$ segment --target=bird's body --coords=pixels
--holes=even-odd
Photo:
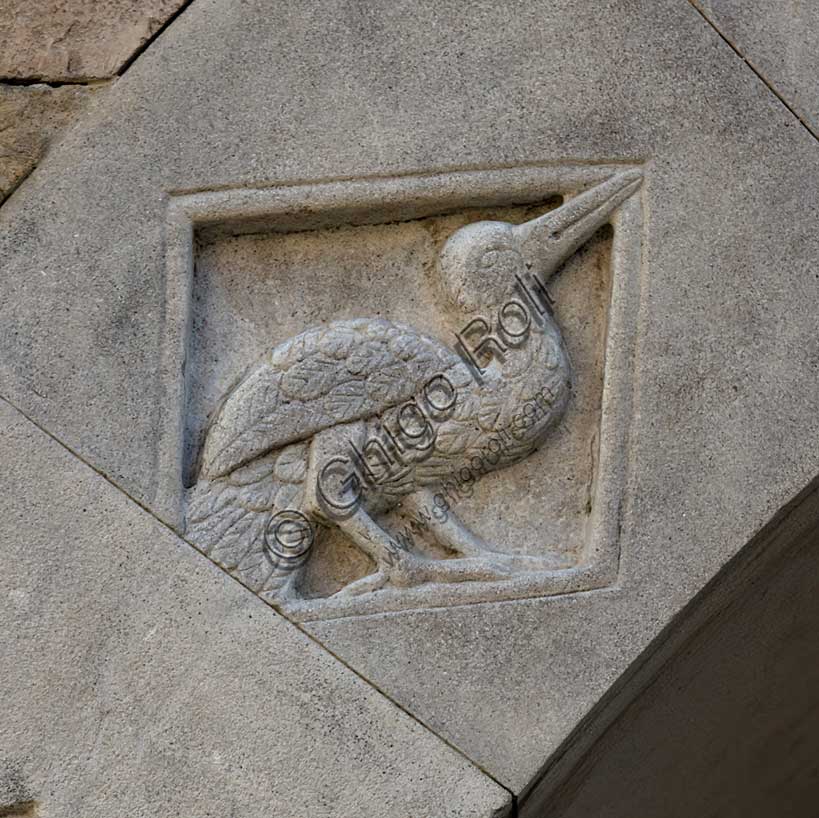
[[[508,349],[502,358],[488,360],[479,376],[468,362],[455,355],[447,375],[454,399],[449,411],[437,413],[420,391],[412,399],[426,414],[427,434],[415,453],[409,445],[403,445],[405,453],[394,458],[397,473],[402,476],[400,494],[411,494],[416,487],[434,487],[467,470],[476,478],[481,474],[511,465],[527,457],[561,418],[567,406],[571,382],[569,359],[557,326],[548,317],[542,329],[538,328],[526,344],[516,349]],[[400,406],[394,406],[368,421],[364,442],[383,440],[388,454],[389,435],[410,444],[400,433]],[[374,473],[384,459],[381,447],[370,444]]]
[[[489,471],[505,467],[526,458],[566,410],[570,386],[568,357],[556,324],[546,315],[528,343],[486,363],[479,381],[469,363],[439,341],[417,333],[413,328],[379,319],[339,321],[301,333],[268,353],[227,397],[210,428],[200,470],[209,477],[195,487],[187,517],[189,534],[216,559],[254,585],[271,579],[275,573],[264,558],[264,534],[272,519],[281,512],[296,511],[317,525],[327,519],[311,502],[312,493],[306,485],[316,450],[328,439],[330,456],[344,456],[362,483],[363,506],[371,513],[385,512],[422,487],[434,487],[468,470],[470,481]],[[424,387],[445,377],[449,395],[435,397]],[[422,440],[412,438],[420,423],[429,424]],[[434,407],[452,403],[439,413]]]
[[[189,498],[186,522],[188,536],[214,559],[262,595],[277,599],[297,595],[297,578],[317,530],[335,524],[375,561],[377,571],[343,590],[355,593],[424,582],[501,579],[510,572],[501,555],[452,517],[432,537],[462,558],[434,560],[407,553],[374,520],[396,505],[414,506],[453,476],[470,473],[470,481],[489,471],[511,465],[529,456],[566,411],[571,389],[571,368],[561,334],[549,311],[534,311],[515,295],[531,234],[543,245],[541,222],[557,249],[547,261],[553,269],[588,236],[635,185],[634,177],[606,182],[554,212],[564,221],[549,214],[519,227],[499,222],[479,222],[461,229],[451,238],[440,255],[441,276],[452,307],[485,340],[468,351],[459,333],[460,352],[407,326],[372,318],[338,321],[300,333],[267,353],[225,399],[211,422],[200,458],[200,477]],[[310,527],[307,541],[303,530],[290,545],[280,534],[288,514]],[[515,329],[500,319],[504,310],[517,316]]]
[[[417,333],[413,328],[379,319],[344,320],[303,332],[272,351],[229,396],[210,429],[202,466],[206,476],[220,478],[261,454],[274,453],[289,444],[306,441],[339,424],[363,423],[364,438],[352,438],[359,451],[371,440],[383,440],[383,451],[370,447],[373,470],[390,462],[412,464],[416,485],[431,485],[466,465],[485,448],[488,435],[514,436],[514,452],[500,456],[497,468],[529,454],[565,410],[570,382],[568,357],[559,330],[549,316],[543,316],[543,326],[535,328],[528,343],[507,351],[502,360],[492,358],[479,376],[469,363],[439,341]],[[402,429],[411,422],[428,424],[428,432],[417,447]],[[452,394],[438,400],[423,393],[427,384],[442,385]],[[536,399],[541,410],[515,423],[523,404]],[[444,412],[435,409],[450,404]]]

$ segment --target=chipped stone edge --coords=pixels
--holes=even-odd
[[[169,193],[165,227],[166,282],[165,319],[160,378],[164,397],[156,479],[151,506],[159,517],[181,534],[183,530],[183,451],[188,386],[186,368],[191,337],[191,307],[196,235],[207,237],[264,232],[297,232],[341,226],[406,221],[468,208],[534,204],[556,193],[572,193],[601,181],[635,162],[612,164],[552,164],[339,180],[279,186]],[[642,283],[643,193],[626,200],[612,220],[615,227],[611,256],[612,278],[605,351],[604,380],[592,508],[586,539],[578,564],[568,569],[538,572],[502,582],[429,585],[395,594],[386,591],[359,598],[309,600],[290,606],[284,613],[297,622],[417,609],[521,599],[592,590],[612,585],[618,576],[620,522],[627,479],[627,455],[634,376],[634,359]]]

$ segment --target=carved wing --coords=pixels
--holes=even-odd
[[[202,456],[202,475],[209,479],[222,476],[266,452],[306,438],[334,425],[371,417],[412,398],[429,379],[463,365],[456,354],[437,341],[421,335],[412,328],[378,319],[356,319],[336,322],[303,332],[266,354],[229,396],[214,419],[208,433]]]
[[[186,535],[215,562],[257,593],[270,592],[271,597],[286,584],[294,570],[294,564],[275,560],[266,540],[266,534],[272,518],[278,512],[301,507],[304,494],[303,489],[307,459],[307,445],[295,444],[260,458],[220,479],[199,481],[189,492],[185,524]]]

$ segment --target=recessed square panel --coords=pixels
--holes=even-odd
[[[162,476],[165,506],[181,529],[203,478],[202,451],[215,418],[234,411],[226,401],[261,359],[310,327],[328,330],[358,319],[373,320],[376,327],[405,326],[448,351],[466,353],[463,320],[441,284],[438,260],[446,242],[459,228],[478,222],[531,223],[626,168],[590,165],[577,167],[529,167],[195,194],[173,199],[169,214],[169,328],[166,350],[167,385],[177,396],[178,413],[167,419]],[[277,548],[271,548],[269,518],[257,517],[279,489],[253,485],[253,505],[208,520],[209,529],[187,524],[187,537],[218,563],[293,618],[309,619],[547,595],[605,586],[615,579],[618,560],[618,518],[624,488],[634,334],[639,299],[641,212],[638,194],[624,200],[609,221],[598,228],[549,280],[546,293],[570,361],[571,380],[565,412],[530,452],[496,471],[476,464],[469,474],[455,470],[430,489],[429,514],[417,502],[409,514],[405,503],[370,510],[368,518],[406,551],[428,561],[463,560],[438,533],[446,509],[509,567],[505,575],[396,584],[389,582],[348,595],[345,589],[378,571],[377,564],[345,526],[317,524],[299,569],[297,594],[280,595],[270,577],[277,571]],[[297,419],[288,441],[309,471],[310,444],[317,434]],[[263,441],[240,463],[242,475],[270,458]],[[220,507],[245,490],[240,479],[211,502]],[[468,388],[479,404],[487,393],[476,382]],[[518,297],[535,315],[539,301]],[[210,532],[220,526],[231,531],[221,540]],[[275,429],[285,409],[265,420]]]

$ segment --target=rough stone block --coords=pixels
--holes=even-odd
[[[6,0],[0,20],[0,79],[40,79],[48,81],[75,81],[111,78],[138,48],[143,45],[182,4],[184,0],[49,0],[45,2],[30,2],[26,0]]]
[[[33,169],[63,129],[73,122],[91,96],[102,90],[80,86],[67,86],[54,88],[44,85],[21,87],[0,84],[0,203],[4,200]]]

